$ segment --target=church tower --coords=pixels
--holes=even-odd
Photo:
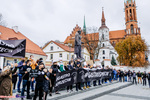
[[[138,26],[137,16],[136,11],[136,5],[135,0],[125,0],[124,4],[125,8],[125,19],[126,31],[126,35],[134,35],[132,34],[136,35],[140,35],[141,33],[140,32],[140,28]]]

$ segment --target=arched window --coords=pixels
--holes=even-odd
[[[134,28],[132,23],[131,26],[131,33],[134,34]]]
[[[130,8],[130,20],[132,20],[132,10]]]

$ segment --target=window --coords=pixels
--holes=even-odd
[[[53,59],[53,54],[50,54],[50,59]]]
[[[131,33],[134,34],[134,28],[132,23],[131,26]]]
[[[60,52],[59,57],[62,57],[62,53],[61,54]]]
[[[103,54],[105,54],[105,50],[103,50]]]
[[[72,55],[72,59],[74,59],[74,55]]]
[[[105,57],[102,58],[105,59]]]
[[[50,50],[53,50],[53,46],[52,47],[51,45]]]
[[[69,60],[69,54],[67,54],[67,60]]]
[[[105,47],[105,44],[103,42],[103,47]]]

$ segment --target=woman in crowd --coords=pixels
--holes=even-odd
[[[0,87],[0,95],[5,96],[12,96],[12,74],[14,74],[17,70],[17,68],[18,64],[13,65],[15,66],[14,68],[12,64],[10,69],[10,66],[6,66],[2,72],[0,74],[0,82],[1,80]],[[6,98],[4,99],[3,97],[2,100],[9,100]]]
[[[14,91],[16,86],[18,74],[16,71],[13,75],[12,73],[12,81],[13,85],[13,89]]]
[[[128,74],[125,70],[124,72],[124,81],[127,82],[127,76]]]
[[[148,81],[149,85],[149,89],[150,87],[150,71],[147,76]]]
[[[53,86],[50,87],[50,91],[49,95],[52,96],[52,92],[54,85],[54,84],[56,80],[56,75],[59,71],[59,65],[58,67],[57,62],[54,62],[52,66],[51,67],[52,70],[51,75],[51,85]],[[57,91],[59,90],[55,90],[56,95],[57,94],[61,94]]]
[[[70,66],[68,62],[67,66],[65,63],[65,70],[67,71],[75,69],[73,67],[74,62],[70,62]],[[67,91],[68,93],[70,89],[70,92],[74,91],[72,89],[72,85],[69,86],[67,86]]]
[[[50,85],[50,81],[49,76],[50,78],[50,73],[48,72],[48,68],[47,70],[46,68],[42,70],[45,72],[45,76],[43,84],[43,93],[44,91],[43,96],[43,100],[46,100],[47,99],[47,95],[49,90]]]

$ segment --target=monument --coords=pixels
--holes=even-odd
[[[82,36],[81,38],[81,31],[79,30],[75,35],[75,43],[74,52],[76,55],[76,59],[80,59],[81,62],[84,62],[86,60],[82,57],[81,50],[82,52],[81,46],[82,48],[82,44],[84,44],[81,40]]]

